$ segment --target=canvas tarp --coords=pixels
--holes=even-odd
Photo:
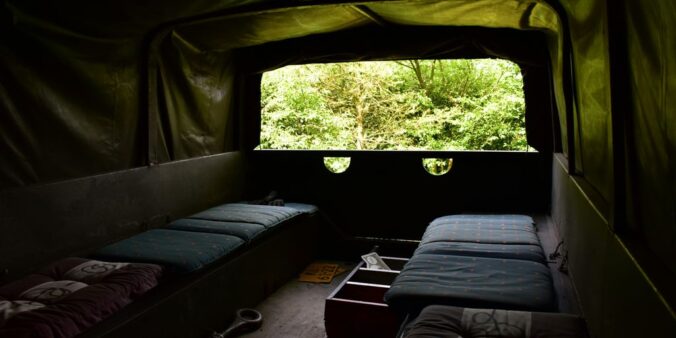
[[[1,140],[0,189],[54,181],[233,150],[238,147],[237,127],[241,123],[233,113],[237,103],[234,91],[236,78],[230,52],[237,49],[272,42],[378,24],[378,18],[395,25],[438,26],[481,26],[545,31],[556,45],[559,24],[555,13],[544,1],[498,0],[464,1],[397,1],[325,4],[304,1],[297,7],[275,8],[271,1],[198,1],[194,2],[154,1],[141,4],[106,1],[93,4],[82,1],[55,4],[44,1],[8,1],[0,9],[2,39],[0,43],[0,118]],[[560,59],[555,51],[553,59]]]
[[[271,43],[321,36],[360,28],[398,26],[465,26],[538,31],[547,36],[563,148],[576,168],[575,177],[587,183],[586,190],[601,197],[596,207],[608,220],[618,180],[614,180],[613,143],[626,146],[626,217],[628,225],[670,271],[676,273],[676,170],[673,156],[676,152],[676,114],[674,108],[676,6],[672,0],[641,1],[627,0],[624,17],[627,49],[628,93],[630,107],[611,107],[608,7],[617,5],[609,0],[563,0],[559,1],[523,0],[380,1],[376,2],[231,0],[211,1],[89,1],[3,0],[0,11],[0,189],[8,189],[224,152],[250,145],[252,139],[242,141],[242,128],[255,131],[256,125],[240,120],[241,94],[235,91],[245,82],[238,76],[237,52]],[[626,109],[625,130],[613,130],[613,112],[619,108]],[[552,9],[560,7],[561,19]]]
[[[671,0],[647,1],[632,0],[627,2],[626,12],[630,94],[632,103],[626,123],[627,167],[627,189],[628,222],[633,231],[639,234],[665,265],[676,275],[676,11],[676,2]]]
[[[572,54],[574,62],[575,90],[576,105],[574,105],[575,113],[576,133],[575,138],[578,145],[576,155],[577,173],[582,175],[607,202],[612,194],[612,150],[610,96],[610,73],[608,51],[607,20],[606,16],[605,1],[561,1],[567,13],[570,30]]]

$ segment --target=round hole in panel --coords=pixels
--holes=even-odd
[[[350,165],[351,159],[350,157],[324,157],[324,164],[327,169],[328,170],[333,173],[339,174],[344,172],[348,169]]]
[[[440,176],[445,174],[449,172],[452,167],[453,163],[453,158],[422,158],[422,164],[425,170],[430,174],[436,176]]]

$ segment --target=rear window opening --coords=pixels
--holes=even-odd
[[[522,75],[518,65],[507,60],[491,59],[461,59],[457,60],[421,60],[379,61],[294,65],[264,73],[261,82],[261,142],[258,149],[321,150],[486,150],[531,151],[527,144],[525,128],[525,106]]]

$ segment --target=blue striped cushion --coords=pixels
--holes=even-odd
[[[385,295],[385,300],[395,311],[408,312],[415,312],[431,304],[536,311],[556,311],[556,305],[550,272],[547,266],[532,261],[432,254],[416,254],[408,262]]]
[[[230,253],[243,244],[243,240],[237,237],[228,235],[161,229],[155,229],[134,236],[102,248],[93,254],[94,258],[107,261],[125,261],[132,262],[153,263],[165,266],[168,271],[179,273],[188,273],[199,269]]]
[[[423,235],[420,245],[435,242],[448,242],[450,241],[457,242],[488,243],[499,244],[517,244],[540,245],[538,238],[535,232],[524,231],[520,230],[497,229],[484,225],[478,226],[438,226],[433,228],[429,228]]]
[[[437,218],[429,224],[433,225],[441,223],[462,223],[466,224],[489,223],[506,224],[531,226],[535,223],[530,216],[522,215],[494,214],[460,214],[456,215],[450,215]]]
[[[208,209],[199,213],[193,215],[187,218],[227,222],[260,224],[266,228],[274,227],[282,222],[302,213],[298,209],[278,206],[261,205],[230,203]]]
[[[292,208],[307,214],[313,214],[317,212],[319,210],[317,206],[310,204],[299,203],[295,203],[289,202],[290,203],[285,203],[284,207]]]
[[[497,244],[507,244],[540,245],[533,222],[532,217],[521,215],[452,215],[438,218],[431,222],[424,233],[421,241],[421,245],[434,242],[463,242]]]
[[[240,238],[245,241],[250,241],[262,233],[266,229],[263,225],[252,223],[228,222],[186,218],[177,220],[168,225],[167,229],[222,234],[235,236]]]
[[[458,242],[432,242],[419,246],[413,255],[422,254],[453,255],[480,257],[486,257],[499,258],[528,260],[544,264],[546,264],[546,258],[542,249],[539,245],[521,244],[504,244],[482,243]]]

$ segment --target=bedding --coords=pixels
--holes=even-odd
[[[266,227],[262,225],[253,223],[230,222],[199,219],[184,218],[175,221],[168,225],[166,229],[211,233],[222,234],[235,236],[247,242],[252,240],[265,231]]]
[[[146,264],[112,263],[79,258],[67,258],[57,262],[46,268],[16,281],[0,287],[0,337],[72,337],[111,315],[138,297],[157,285],[163,269],[158,265]]]
[[[484,243],[460,242],[432,242],[419,246],[413,255],[422,254],[451,255],[463,256],[482,257],[529,260],[543,264],[547,263],[545,255],[542,249],[539,245],[525,244],[506,244]]]
[[[491,337],[514,338],[583,338],[588,337],[585,323],[579,316],[557,313],[530,312],[488,309],[463,308],[448,306],[428,306],[418,316],[403,328],[401,338],[487,338]]]
[[[540,245],[535,228],[529,224],[524,224],[482,223],[449,222],[431,224],[426,230],[421,239],[421,245],[434,242],[464,242],[481,243],[504,244],[513,244]]]
[[[430,226],[434,226],[438,224],[444,224],[453,223],[458,224],[462,223],[467,224],[486,224],[490,223],[495,224],[510,225],[516,228],[532,228],[534,224],[533,220],[530,216],[524,215],[496,214],[459,214],[455,215],[451,215],[439,217],[433,220],[430,224]]]
[[[526,260],[431,254],[422,254],[418,253],[411,258],[394,281],[384,297],[386,303],[397,312],[406,313],[416,313],[425,306],[437,304],[467,307],[479,307],[535,311],[556,311],[556,304],[550,272],[546,265]]]
[[[92,257],[100,260],[108,261],[148,262],[164,266],[168,272],[180,274],[188,273],[202,268],[219,259],[228,255],[244,244],[244,240],[238,237],[229,235],[165,229],[154,229],[134,236],[107,246],[95,252]]]
[[[318,207],[314,205],[310,204],[300,203],[288,202],[290,203],[285,203],[285,207],[294,209],[306,214],[314,214],[318,212]]]
[[[288,203],[283,207],[277,206],[236,203],[231,203],[215,207],[182,219],[177,220],[168,225],[166,229],[222,234],[238,237],[245,241],[249,242],[266,231],[302,213],[311,214],[317,212],[317,207],[309,204],[293,203]]]
[[[186,218],[215,221],[258,224],[268,228],[273,227],[297,215],[301,214],[301,211],[293,208],[280,206],[258,205],[234,203],[229,203],[214,207],[190,216]]]

